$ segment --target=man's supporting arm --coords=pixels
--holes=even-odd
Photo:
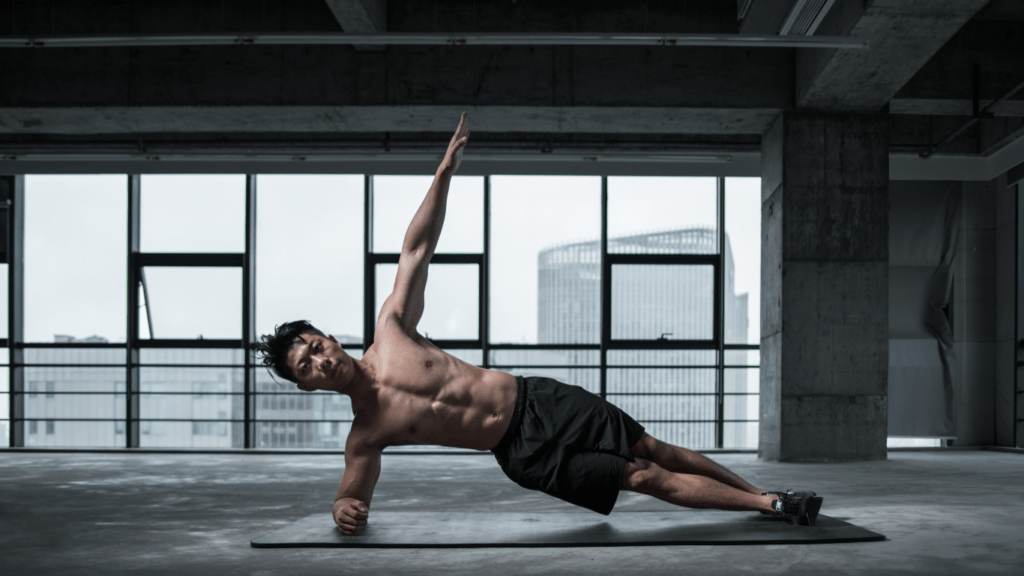
[[[338,490],[333,508],[333,517],[341,532],[347,535],[353,535],[362,530],[367,521],[369,508],[375,486],[380,474],[381,452],[379,448],[359,448],[350,444],[345,451],[346,467]]]
[[[408,227],[404,241],[393,291],[382,307],[378,322],[387,315],[395,315],[404,329],[415,330],[423,311],[428,266],[442,231],[450,182],[461,161],[462,150],[468,139],[468,117],[463,113],[458,128],[451,140],[444,159],[437,170],[434,180],[423,201]]]

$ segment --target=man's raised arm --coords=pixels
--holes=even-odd
[[[394,289],[382,307],[378,322],[387,315],[392,314],[396,316],[403,327],[408,330],[415,330],[423,311],[428,265],[435,249],[441,233],[446,211],[446,205],[450,182],[461,161],[462,151],[468,140],[469,131],[467,114],[463,112],[457,129],[450,142],[444,158],[436,173],[432,184],[408,228],[403,244]]]

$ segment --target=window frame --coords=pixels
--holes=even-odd
[[[140,418],[140,368],[163,365],[139,362],[141,348],[242,349],[244,360],[231,366],[244,370],[243,398],[242,416],[214,420],[244,428],[244,437],[236,440],[239,448],[259,448],[261,436],[277,436],[280,428],[289,430],[314,423],[331,423],[332,430],[352,421],[335,419],[300,421],[257,417],[257,372],[261,367],[251,352],[257,340],[255,330],[256,174],[246,174],[245,209],[245,250],[241,253],[148,253],[140,251],[141,175],[128,174],[128,243],[127,339],[127,343],[24,343],[22,333],[24,176],[7,177],[12,184],[9,207],[0,206],[8,222],[8,338],[0,340],[0,346],[9,348],[10,446],[25,445],[25,423],[39,420],[24,417],[24,367],[29,366],[64,366],[53,363],[25,365],[23,351],[28,348],[118,348],[126,351],[124,363],[67,366],[118,366],[125,370],[125,448],[139,447],[142,424],[158,420]],[[724,342],[725,176],[717,176],[717,250],[714,254],[608,254],[608,177],[601,176],[600,266],[601,272],[600,343],[583,344],[500,344],[489,341],[491,229],[491,175],[483,176],[483,252],[434,254],[430,263],[476,265],[478,276],[478,330],[476,339],[430,340],[438,348],[454,350],[481,350],[482,368],[514,368],[493,363],[492,351],[531,350],[595,351],[596,363],[548,366],[561,369],[597,370],[600,396],[608,399],[608,371],[622,366],[608,364],[609,350],[715,350],[715,363],[696,365],[656,365],[649,368],[714,368],[716,373],[715,447],[722,448],[725,421],[724,408],[725,391],[725,369],[758,367],[760,363],[726,363],[728,350],[760,350],[759,344],[728,344]],[[613,265],[710,265],[713,269],[713,333],[710,339],[691,340],[664,338],[642,339],[613,339],[611,331]],[[196,340],[140,338],[139,289],[146,266],[177,267],[237,267],[242,269],[242,336],[238,339],[208,339]],[[344,350],[367,350],[372,344],[376,321],[376,265],[398,263],[400,254],[373,252],[373,173],[364,177],[363,228],[363,344],[343,344]],[[173,364],[182,368],[213,368],[212,364]],[[699,423],[711,420],[674,420],[669,423]],[[213,422],[207,419],[192,419],[188,422]]]

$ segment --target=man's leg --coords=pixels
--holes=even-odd
[[[778,497],[773,495],[760,496],[725,484],[707,476],[674,472],[669,471],[650,461],[639,459],[635,462],[627,462],[622,485],[624,489],[652,496],[673,504],[694,508],[710,508],[737,511],[762,511],[773,515],[772,502]]]
[[[760,496],[766,491],[755,487],[727,469],[696,452],[683,448],[671,445],[645,434],[631,449],[632,453],[639,458],[650,461],[666,471],[688,475],[702,476],[747,493]]]

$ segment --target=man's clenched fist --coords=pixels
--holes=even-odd
[[[348,535],[352,535],[356,534],[362,530],[366,524],[368,516],[368,507],[364,502],[350,498],[342,498],[335,501],[333,509],[333,518],[342,533]]]

